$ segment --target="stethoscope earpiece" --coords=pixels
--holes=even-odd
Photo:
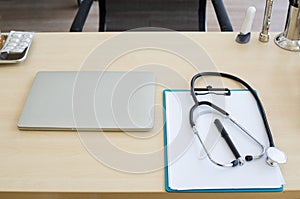
[[[275,165],[286,163],[287,159],[287,158],[286,154],[282,151],[275,147],[269,147],[266,151],[267,158],[266,161],[268,165],[273,166],[277,166]]]

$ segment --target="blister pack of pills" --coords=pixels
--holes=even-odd
[[[12,31],[6,36],[5,42],[0,50],[0,63],[17,63],[25,60],[28,51],[33,39],[34,33],[32,32]]]

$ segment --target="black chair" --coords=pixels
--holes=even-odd
[[[83,1],[84,0],[77,0],[77,5],[80,6]]]
[[[80,0],[82,1],[74,19],[70,29],[70,32],[82,32],[85,23],[91,7],[93,3],[93,0]],[[229,18],[227,14],[226,9],[224,5],[222,0],[211,0],[212,3],[215,11],[220,28],[221,31],[233,31],[233,29]],[[198,25],[199,31],[206,31],[206,6],[207,0],[199,0],[198,17]],[[106,0],[98,0],[99,10],[99,32],[101,32],[105,31],[106,21]]]

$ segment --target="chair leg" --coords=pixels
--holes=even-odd
[[[77,0],[77,5],[80,6],[82,4],[83,0]]]
[[[207,0],[199,0],[198,16],[199,31],[206,31],[206,6]]]
[[[217,17],[220,27],[221,31],[233,31],[233,29],[230,20],[228,16],[222,0],[211,0],[216,13]]]
[[[99,9],[99,32],[103,32],[105,31],[106,21],[106,0],[98,0],[99,2],[98,1]]]
[[[70,30],[70,32],[82,32],[83,28],[84,25],[88,15],[91,7],[93,3],[93,0],[84,0],[80,6],[72,23]]]

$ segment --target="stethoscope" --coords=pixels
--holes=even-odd
[[[266,161],[268,165],[273,166],[286,162],[287,158],[284,152],[275,147],[272,134],[271,133],[264,109],[261,102],[253,88],[247,83],[241,79],[237,77],[230,74],[215,72],[203,72],[197,74],[192,78],[191,83],[191,94],[193,99],[195,103],[190,110],[189,117],[190,124],[192,128],[193,132],[196,136],[201,144],[206,154],[210,161],[219,166],[226,167],[234,167],[238,165],[243,165],[246,161],[250,161],[262,158],[266,153]],[[259,110],[261,115],[268,138],[269,146],[267,147],[260,143],[256,138],[251,135],[251,133],[240,124],[227,112],[221,108],[211,102],[207,101],[198,101],[197,96],[198,92],[204,89],[196,88],[195,89],[194,84],[197,79],[205,76],[214,76],[226,78],[233,80],[239,83],[245,87],[252,95],[256,101]],[[212,158],[200,136],[195,123],[194,116],[194,111],[201,106],[207,106],[214,110],[222,115],[236,126],[246,135],[252,140],[261,148],[261,153],[254,155],[246,155],[244,159],[242,157],[239,153],[226,130],[222,124],[220,120],[216,119],[214,123],[229,147],[236,159],[227,163],[222,163],[217,161]],[[205,90],[209,91],[206,93],[212,93],[216,94],[217,91],[226,91],[230,94],[230,89],[222,89],[207,87]]]

